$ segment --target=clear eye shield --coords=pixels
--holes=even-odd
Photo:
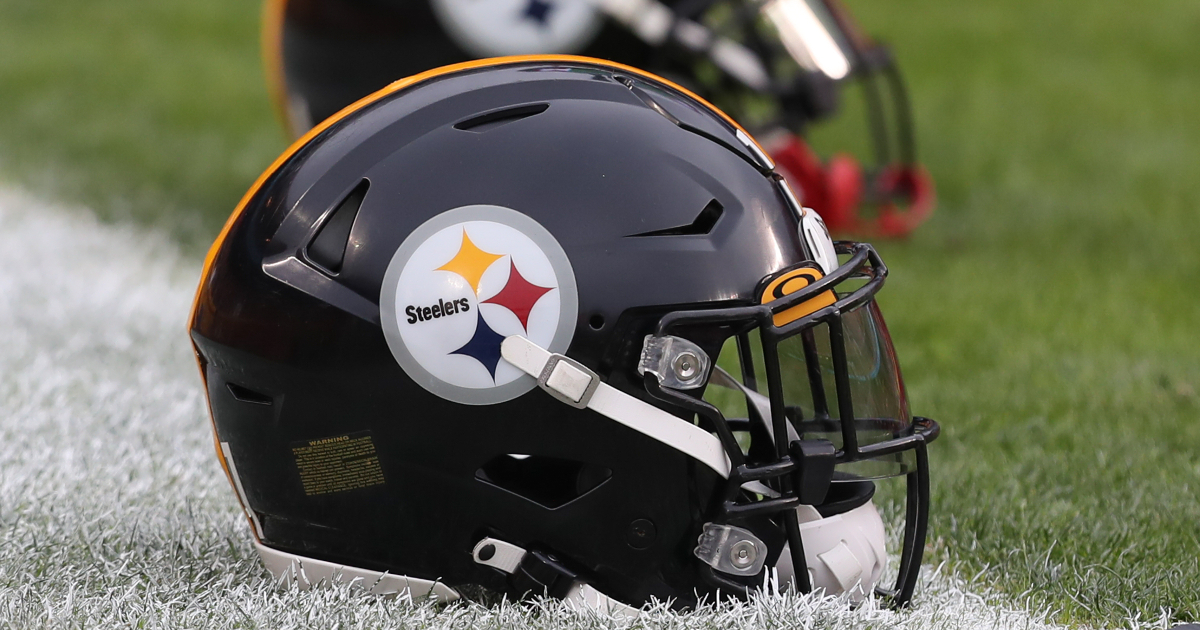
[[[642,363],[643,372],[655,375],[653,387],[674,403],[686,397],[702,417],[711,420],[720,438],[722,424],[750,435],[749,446],[733,437],[740,450],[759,451],[766,440],[775,450],[795,440],[826,440],[836,448],[834,481],[849,481],[889,477],[913,472],[910,437],[922,427],[910,415],[907,396],[890,336],[874,298],[888,272],[872,247],[865,244],[839,244],[838,253],[852,256],[827,277],[811,262],[775,275],[760,286],[761,305],[701,311],[678,311],[663,318],[655,335],[648,337]],[[715,362],[696,344],[688,341],[686,330],[721,328],[728,335]],[[699,401],[683,392],[704,387],[704,396]]]
[[[912,426],[906,394],[888,333],[876,304],[872,302],[843,315],[846,377],[843,382],[849,388],[854,417],[848,417],[858,446],[873,445],[906,435]],[[843,433],[842,413],[837,392],[839,372],[835,364],[829,324],[821,323],[779,341],[777,354],[787,422],[788,440],[825,439],[843,451],[847,443]],[[766,370],[760,333],[754,329],[729,342],[723,347],[704,397],[719,408],[728,420],[745,418],[755,430],[746,433],[749,437],[757,434],[775,440],[770,397],[766,390]],[[914,469],[910,450],[837,464],[833,482],[883,478],[908,473]]]

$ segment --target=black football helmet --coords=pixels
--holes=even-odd
[[[393,81],[437,66],[502,55],[563,53],[587,55],[647,69],[690,88],[762,134],[773,157],[807,206],[815,207],[835,232],[877,236],[902,236],[926,218],[935,204],[932,180],[917,161],[906,89],[889,49],[861,33],[849,11],[835,0],[266,0],[263,41],[268,81],[281,115],[296,136],[346,106]],[[865,169],[847,152],[822,162],[801,138],[807,126],[837,112],[841,91],[851,84],[862,87],[873,145],[873,165]]]
[[[205,384],[219,457],[244,508],[262,560],[278,577],[307,585],[325,579],[359,579],[371,590],[455,599],[462,585],[475,584],[516,596],[544,594],[624,613],[657,598],[684,607],[713,594],[744,596],[771,576],[806,593],[817,588],[858,600],[874,590],[905,604],[913,593],[925,539],[929,486],[926,444],[939,434],[936,422],[911,416],[898,363],[875,297],[888,271],[869,244],[832,242],[817,214],[800,206],[759,145],[719,110],[670,82],[631,68],[583,57],[509,57],[442,68],[399,81],[317,126],[279,158],[248,192],[209,252],[189,328]],[[908,500],[897,582],[885,588],[885,527],[872,501],[875,478],[906,478]]]

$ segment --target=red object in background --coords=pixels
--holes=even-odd
[[[865,194],[868,189],[859,162],[849,155],[837,154],[825,165],[800,137],[790,134],[768,148],[779,168],[800,197],[803,205],[815,209],[832,232],[870,237],[901,238],[908,235],[930,216],[936,204],[935,186],[929,174],[920,164],[892,164],[885,167],[870,184],[874,188],[871,195]],[[872,217],[862,214],[862,209],[873,204],[878,210]]]

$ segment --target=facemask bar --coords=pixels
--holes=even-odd
[[[825,401],[838,407],[844,445],[839,450],[826,440],[774,439],[774,460],[764,463],[748,464],[729,422],[714,404],[665,386],[653,372],[644,373],[644,384],[651,396],[699,415],[722,443],[733,469],[707,522],[732,528],[769,517],[780,517],[795,568],[807,567],[796,506],[823,503],[836,465],[911,450],[915,452],[916,468],[905,475],[907,494],[905,530],[899,573],[894,588],[876,587],[876,593],[903,607],[911,599],[920,565],[927,526],[929,499],[927,443],[935,439],[940,430],[935,421],[915,417],[907,434],[869,445],[859,445],[849,381],[842,313],[867,306],[886,280],[887,268],[870,244],[838,243],[838,253],[851,257],[827,276],[798,291],[762,305],[707,310],[675,311],[660,319],[652,338],[685,337],[689,328],[720,327],[730,332],[737,340],[747,382],[763,383],[748,359],[751,347],[745,332],[758,327],[761,337],[773,436],[789,436],[789,422],[780,368],[778,343],[787,338],[808,333],[818,324],[828,324],[837,400]],[[779,327],[774,324],[774,316],[797,307],[851,279],[866,283],[824,307]],[[751,587],[702,564],[701,571],[713,586],[746,594]],[[777,485],[780,497],[750,500],[741,488],[747,482],[768,482]],[[796,587],[802,592],[811,592],[807,570],[795,570]],[[810,380],[817,384],[823,376],[810,374]]]

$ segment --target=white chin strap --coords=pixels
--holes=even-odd
[[[698,460],[724,478],[728,478],[732,466],[719,439],[693,424],[601,382],[597,374],[577,362],[562,355],[552,353],[523,337],[514,335],[504,339],[500,348],[503,359],[538,380],[538,385],[558,400],[577,408],[587,408],[671,447]]]

